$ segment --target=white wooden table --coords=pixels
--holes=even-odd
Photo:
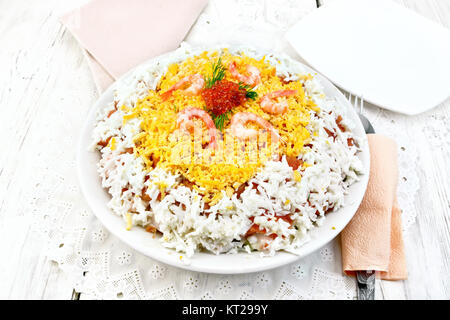
[[[87,65],[79,45],[58,21],[60,14],[78,6],[87,0],[66,1],[50,0],[20,0],[16,1],[0,1],[0,137],[0,226],[0,298],[15,299],[72,299],[73,290],[64,273],[46,257],[42,249],[44,244],[35,239],[31,234],[31,223],[28,217],[23,190],[29,186],[32,164],[36,156],[36,148],[43,139],[59,139],[42,134],[42,125],[48,115],[48,106],[57,104],[62,108],[79,108],[80,116],[69,120],[65,125],[80,128],[87,111],[98,95]],[[450,99],[435,109],[414,117],[397,117],[397,124],[406,130],[412,141],[416,141],[420,151],[418,156],[420,187],[414,207],[417,217],[405,244],[410,275],[406,282],[380,282],[378,288],[380,297],[386,299],[450,299],[450,180],[448,131],[447,127],[450,122]],[[402,4],[450,29],[450,0],[396,0]],[[421,130],[426,122],[439,120],[434,135],[442,144],[428,144]],[[334,0],[301,0],[301,5],[312,7]]]

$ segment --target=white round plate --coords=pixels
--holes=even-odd
[[[98,218],[110,232],[136,250],[143,254],[167,264],[189,270],[211,273],[228,274],[233,274],[255,272],[270,269],[288,264],[320,248],[334,238],[344,228],[354,215],[364,195],[368,181],[369,163],[370,159],[366,135],[356,112],[340,91],[325,78],[308,67],[304,66],[305,69],[315,75],[322,85],[325,93],[328,97],[334,97],[340,105],[347,106],[345,116],[353,121],[356,125],[353,131],[355,135],[362,138],[362,150],[359,154],[366,173],[360,177],[360,181],[353,184],[345,198],[346,205],[337,211],[329,213],[321,226],[310,231],[311,239],[295,254],[280,251],[271,257],[261,257],[259,252],[215,255],[210,253],[197,253],[189,259],[183,254],[164,248],[157,239],[140,227],[133,227],[130,231],[126,231],[124,221],[106,206],[111,196],[102,188],[100,178],[97,172],[97,164],[100,158],[99,152],[93,152],[88,149],[91,144],[92,134],[98,109],[104,107],[113,100],[114,86],[130,77],[137,68],[133,69],[117,81],[103,93],[94,105],[87,119],[80,138],[78,150],[77,166],[81,189],[90,207]]]
[[[302,19],[287,32],[286,38],[301,57],[310,65],[324,75],[339,87],[358,96],[362,96],[366,102],[372,103],[382,108],[409,115],[415,115],[431,109],[446,100],[450,95],[450,30],[415,13],[390,0],[343,0],[339,1],[330,1]]]

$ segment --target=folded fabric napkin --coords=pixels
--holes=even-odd
[[[184,38],[206,4],[208,0],[92,0],[85,5],[63,16],[61,20],[87,52],[86,56],[98,89],[102,91],[117,78],[135,66],[154,56],[176,49]]]
[[[397,193],[398,170],[397,163],[397,144],[389,138],[379,134],[368,134],[368,139],[370,151],[370,175],[366,193],[356,214],[341,234],[342,252],[342,262],[344,272],[350,275],[354,275],[355,271],[374,270],[380,272],[380,278],[387,280],[401,280],[407,278],[407,271],[402,234],[401,217],[401,211],[398,206],[396,193]]]

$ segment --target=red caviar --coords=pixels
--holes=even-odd
[[[201,93],[202,96],[206,104],[207,109],[209,110],[217,116],[222,114],[230,110],[234,107],[238,106],[245,102],[246,98],[246,89],[239,89],[239,84],[226,80],[222,80],[217,82],[210,88],[204,88]]]

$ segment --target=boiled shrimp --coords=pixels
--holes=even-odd
[[[285,100],[277,102],[274,102],[274,99],[279,97],[283,97],[295,95],[297,92],[297,90],[278,90],[280,91],[275,91],[267,94],[262,97],[260,103],[261,108],[266,112],[268,113],[275,114],[280,114],[286,112],[288,108],[288,104]]]
[[[183,89],[182,92],[186,95],[195,95],[199,94],[204,85],[204,79],[202,75],[198,74],[193,74],[183,78],[166,91],[161,96],[163,100],[167,100],[171,96],[175,90]]]
[[[210,139],[208,146],[210,148],[217,148],[217,143],[218,133],[214,122],[209,114],[205,111],[201,109],[192,107],[187,107],[179,112],[177,116],[177,125],[180,129],[185,130],[192,132],[194,129],[194,123],[193,118],[198,118],[204,122],[207,128]]]
[[[267,121],[261,117],[253,113],[245,112],[239,112],[234,114],[231,120],[230,127],[232,135],[243,140],[247,139],[251,139],[257,137],[258,131],[254,129],[245,127],[245,124],[249,122],[254,122],[264,129],[271,133],[272,141],[279,141],[280,137],[276,129]]]
[[[261,81],[260,73],[259,69],[251,65],[246,65],[246,70],[248,74],[249,75],[244,75],[238,72],[236,62],[232,62],[229,66],[229,70],[233,78],[234,78],[243,83],[251,86],[255,86],[262,82]]]

